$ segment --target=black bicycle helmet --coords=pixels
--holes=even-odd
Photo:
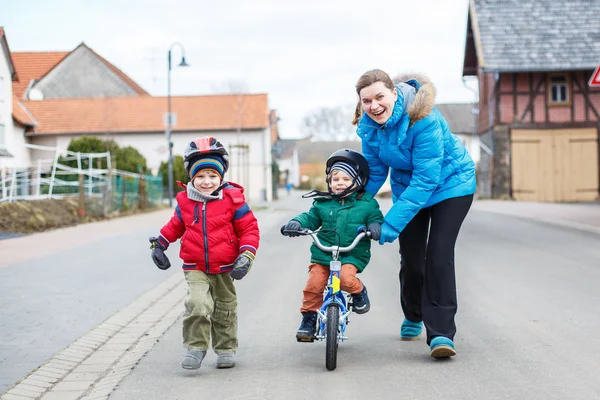
[[[370,169],[367,161],[361,153],[350,149],[340,149],[331,154],[327,160],[326,165],[326,175],[329,176],[332,167],[335,162],[344,161],[354,166],[358,176],[361,180],[362,186],[366,185],[370,176]]]
[[[340,149],[331,154],[327,160],[326,167],[327,184],[329,195],[336,197],[342,197],[362,189],[364,188],[368,181],[370,176],[370,169],[367,161],[363,155],[356,151],[349,149]],[[339,194],[334,194],[330,186],[329,178],[332,168],[335,163],[340,161],[348,164],[354,169],[359,180],[355,179],[353,181],[353,185]]]

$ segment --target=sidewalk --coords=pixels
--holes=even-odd
[[[600,203],[596,202],[588,203],[547,203],[525,202],[494,200],[477,200],[473,203],[472,210],[488,212],[512,216],[583,231],[600,234]]]

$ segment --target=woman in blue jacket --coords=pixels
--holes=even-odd
[[[383,70],[371,70],[361,76],[355,87],[359,98],[353,122],[362,141],[363,154],[369,163],[371,175],[365,191],[375,195],[387,179],[389,171],[394,204],[386,215],[379,244],[390,243],[399,238],[401,259],[400,274],[401,303],[405,318],[401,327],[401,339],[416,340],[420,334],[424,323],[432,356],[438,359],[456,355],[453,339],[456,331],[454,319],[457,307],[454,259],[455,244],[462,223],[471,206],[476,186],[475,165],[460,140],[452,134],[445,119],[434,107],[435,88],[425,77],[400,77],[395,84]]]

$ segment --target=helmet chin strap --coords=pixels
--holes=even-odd
[[[213,195],[218,195],[219,191],[221,191],[226,185],[227,187],[228,182],[224,181],[223,181],[219,187],[214,191],[210,194]]]
[[[353,182],[351,186],[350,186],[340,193],[338,194],[333,193],[329,181],[327,181],[328,192],[318,191],[319,190],[314,190],[301,196],[304,198],[310,198],[319,196],[329,198],[335,199],[342,198],[357,191],[362,188],[358,185],[357,178],[353,178]]]

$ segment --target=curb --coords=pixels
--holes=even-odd
[[[183,312],[182,302],[186,294],[183,274],[176,274],[146,293],[83,336],[56,354],[52,358],[0,396],[2,400],[24,399],[22,398],[47,400],[62,399],[107,399],[122,379],[128,375],[147,352],[154,347],[160,338],[179,318]]]

